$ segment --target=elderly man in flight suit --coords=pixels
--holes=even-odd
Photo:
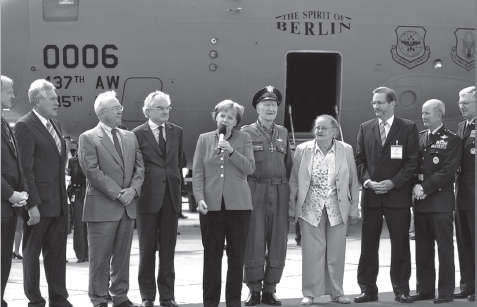
[[[428,129],[419,133],[419,153],[418,182],[413,189],[413,195],[416,200],[414,206],[414,214],[415,228],[417,293],[411,296],[415,301],[433,299],[435,303],[447,303],[452,301],[455,284],[454,253],[453,240],[453,213],[455,204],[454,187],[454,178],[461,159],[462,151],[461,139],[443,125],[443,119],[445,115],[445,104],[437,99],[431,99],[422,105],[422,117],[424,124]],[[434,260],[435,250],[435,242],[437,243],[439,263],[438,295],[434,300],[436,273]]]
[[[253,209],[250,221],[250,226],[245,255],[244,270],[244,281],[251,291],[245,302],[246,307],[260,304],[260,297],[263,303],[270,305],[282,305],[275,296],[276,286],[280,281],[284,267],[286,254],[288,227],[288,203],[290,191],[288,181],[292,165],[292,157],[289,145],[288,132],[285,128],[274,123],[282,96],[279,90],[271,86],[259,90],[254,96],[252,103],[258,114],[258,121],[241,129],[251,135],[256,167],[255,173],[248,177],[248,181],[252,195],[252,203]]]

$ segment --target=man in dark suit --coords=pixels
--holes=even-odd
[[[1,188],[1,307],[9,306],[4,300],[5,288],[8,280],[12,261],[12,251],[17,220],[17,216],[22,216],[24,211],[24,206],[28,198],[26,181],[24,176],[21,162],[18,153],[18,144],[12,130],[3,116],[3,110],[11,108],[15,97],[13,91],[13,82],[10,78],[1,75],[1,101],[2,115],[1,119],[2,123],[1,138],[1,171],[2,175]]]
[[[476,113],[475,102],[475,86],[471,86],[460,91],[458,105],[464,119],[458,125],[457,134],[462,140],[462,157],[460,167],[460,173],[458,173],[456,191],[457,190],[455,220],[456,234],[461,278],[460,283],[460,292],[454,294],[454,298],[466,298],[470,301],[475,301],[475,117]]]
[[[96,127],[81,134],[79,138],[78,151],[78,160],[87,180],[87,187],[84,205],[83,221],[88,222],[89,264],[89,284],[88,295],[94,307],[108,307],[108,277],[111,282],[109,289],[113,302],[113,307],[126,307],[135,305],[128,299],[129,283],[129,272],[130,256],[136,213],[136,199],[140,195],[144,177],[144,169],[142,157],[135,135],[131,132],[116,128],[121,122],[123,107],[119,102],[114,91],[107,91],[97,96],[94,105],[94,110],[100,122]]]
[[[72,205],[72,212],[74,229],[73,246],[77,259],[77,263],[81,263],[89,260],[88,252],[87,231],[87,224],[82,220],[83,216],[83,210],[86,187],[86,178],[79,164],[76,150],[73,150],[73,157],[68,160],[68,167],[71,179],[71,184],[68,190],[70,201]]]
[[[30,300],[28,307],[43,307],[46,303],[40,292],[40,266],[39,255],[43,254],[43,260],[48,287],[49,306],[73,306],[67,301],[68,295],[65,282],[66,268],[66,246],[68,230],[68,207],[65,182],[66,149],[59,124],[53,117],[57,116],[58,102],[54,85],[44,79],[38,79],[31,84],[28,95],[33,110],[21,118],[16,123],[15,129],[19,150],[30,195],[27,203],[28,213],[23,218],[29,222],[24,223],[23,242],[23,275],[25,296]]]
[[[418,184],[414,185],[413,194],[415,199],[414,212],[416,252],[416,275],[417,281],[416,294],[411,296],[415,300],[433,299],[436,273],[434,260],[435,254],[435,242],[438,246],[439,268],[438,297],[434,299],[434,304],[452,302],[455,283],[453,229],[453,212],[455,204],[454,185],[455,175],[461,160],[462,150],[461,140],[456,134],[445,128],[442,121],[445,115],[445,104],[435,98],[424,103],[422,107],[422,115],[423,123],[428,129],[420,132],[419,139],[419,165],[417,175]]]
[[[143,307],[153,307],[156,295],[155,266],[155,257],[157,246],[159,250],[159,262],[157,282],[161,306],[173,307],[177,306],[174,295],[175,272],[174,267],[174,257],[177,235],[178,221],[181,204],[181,162],[183,151],[183,135],[182,128],[172,123],[168,122],[170,109],[172,109],[169,95],[157,91],[148,95],[144,102],[143,112],[148,121],[132,130],[137,138],[144,162],[146,171],[144,184],[138,206],[137,227],[139,242],[140,260],[138,278]]]
[[[354,298],[355,303],[359,303],[378,300],[378,288],[376,283],[379,267],[379,261],[378,250],[384,215],[390,236],[392,252],[391,259],[390,274],[396,301],[403,303],[411,303],[413,299],[409,295],[409,281],[411,273],[410,247],[409,242],[410,210],[412,203],[412,186],[410,181],[414,175],[418,162],[418,133],[416,125],[411,121],[393,116],[396,103],[396,95],[393,90],[385,87],[381,87],[374,90],[372,105],[377,118],[361,124],[358,135],[356,151],[356,162],[358,173],[358,177],[363,186],[361,203],[363,224],[362,229],[361,254],[358,267],[358,283],[361,289],[361,296]]]

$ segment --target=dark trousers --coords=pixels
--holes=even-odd
[[[457,243],[461,277],[460,284],[460,289],[465,290],[471,294],[475,293],[475,210],[456,210],[455,215],[456,239]]]
[[[89,258],[88,253],[87,228],[87,223],[83,222],[82,220],[84,201],[84,199],[75,199],[72,205],[73,223],[74,227],[73,240],[73,246],[77,259],[82,259]]]
[[[159,292],[160,300],[175,300],[174,293],[175,274],[174,261],[175,251],[177,236],[179,212],[175,211],[168,187],[166,187],[166,191],[161,209],[156,213],[137,213],[137,229],[139,241],[139,245],[140,259],[138,277],[139,286],[142,300],[155,300],[156,292],[155,268],[156,250],[157,246],[159,250],[159,261],[157,283],[157,287]]]
[[[1,306],[4,307],[8,306],[4,299],[4,294],[6,286],[9,276],[11,268],[12,260],[12,252],[13,248],[15,231],[17,222],[17,215],[14,215],[10,217],[1,217]]]
[[[414,212],[415,228],[416,260],[416,276],[417,280],[416,291],[423,294],[435,293],[435,288],[436,274],[434,258],[435,258],[435,242],[437,242],[438,249],[439,267],[438,294],[452,297],[454,291],[455,285],[454,249],[453,242],[453,212],[435,213],[430,213]]]
[[[56,217],[41,217],[40,222],[32,226],[27,225],[28,215],[25,215],[25,220],[23,232],[23,270],[24,290],[25,294],[29,301],[28,307],[43,307],[46,303],[40,292],[40,263],[39,259],[40,253],[42,253],[46,279],[48,284],[48,295],[50,304],[61,303],[67,300],[68,296],[65,283],[66,267],[66,246],[68,230],[68,215],[63,215]]]
[[[206,215],[200,214],[200,223],[204,253],[203,286],[203,301],[204,307],[215,307],[219,305],[221,290],[221,281],[222,261],[225,238],[227,241],[226,251],[228,259],[228,263],[226,287],[226,306],[231,307],[237,307],[241,306],[241,297],[244,257],[248,233],[251,210],[226,210],[222,199],[222,206],[221,211],[209,211]]]
[[[411,266],[409,236],[410,216],[410,208],[388,208],[384,207],[376,208],[370,208],[366,207],[362,209],[362,217],[363,221],[362,226],[361,254],[358,267],[358,282],[362,293],[373,295],[378,294],[378,288],[376,282],[379,269],[379,246],[383,223],[383,215],[384,215],[389,232],[391,243],[391,256],[390,275],[394,293],[397,295],[401,293],[409,293],[409,281],[411,273]]]

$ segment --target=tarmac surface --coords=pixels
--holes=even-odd
[[[199,222],[199,213],[192,213],[188,211],[188,203],[183,203],[183,212],[188,218],[179,220],[179,232],[176,249],[175,264],[176,277],[175,284],[175,292],[176,302],[181,306],[202,306],[202,284],[203,250]],[[288,238],[288,246],[285,269],[276,294],[283,306],[301,306],[301,275],[302,269],[301,250],[295,241],[294,226],[291,226]],[[73,249],[73,235],[69,234],[67,245],[67,267],[66,278],[69,300],[75,307],[92,306],[88,297],[88,262],[78,264]],[[389,275],[390,263],[390,244],[388,231],[384,222],[380,245],[380,270],[377,283],[379,288],[379,301],[359,304],[360,307],[373,306],[405,306],[409,305],[395,302]],[[344,292],[354,305],[353,298],[360,294],[360,289],[357,283],[357,268],[360,254],[361,218],[359,222],[348,230],[344,283]],[[13,259],[10,277],[5,292],[5,299],[10,307],[24,307],[28,305],[23,289],[22,260]],[[141,302],[137,278],[139,261],[139,250],[137,234],[135,230],[131,252],[130,271],[130,288],[128,296],[131,301],[139,306]],[[415,267],[415,243],[411,241],[412,276],[410,280],[411,294],[415,293],[416,282]],[[222,293],[220,306],[225,306],[225,282],[227,258],[224,251],[222,266]],[[312,306],[338,306],[327,296],[316,298]],[[48,290],[42,263],[41,264],[41,291],[47,301]],[[443,304],[443,306],[476,306],[474,302],[460,299],[451,303]],[[456,276],[457,287],[460,277],[455,236],[454,241]],[[429,306],[434,305],[432,300],[415,302],[410,306]],[[245,284],[242,290],[242,306],[249,292]],[[155,306],[159,306],[159,296],[157,292]],[[436,246],[436,267],[438,267],[437,252]],[[157,277],[157,264],[155,269]]]

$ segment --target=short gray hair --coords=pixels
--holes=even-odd
[[[41,96],[47,91],[50,90],[54,90],[56,89],[54,85],[50,82],[44,79],[36,79],[30,86],[28,93],[29,100],[32,107],[33,107],[38,103],[40,98],[45,98]]]
[[[97,116],[99,117],[99,112],[101,111],[105,101],[107,101],[113,98],[116,98],[116,92],[113,90],[109,91],[104,92],[97,96],[94,103],[94,109]]]
[[[1,76],[1,89],[3,90],[4,83],[9,83],[13,84],[13,80],[10,78],[6,76],[2,75]]]
[[[150,109],[151,106],[155,98],[161,98],[167,101],[169,106],[171,103],[170,96],[167,94],[160,91],[156,91],[151,93],[145,98],[144,105],[142,109],[144,114],[147,119],[148,117],[146,113],[146,110]]]
[[[332,116],[327,114],[324,114],[317,116],[315,120],[314,120],[312,132],[314,133],[316,131],[317,125],[318,120],[322,119],[326,119],[330,121],[332,126],[332,128],[336,128],[337,130],[335,137],[339,134],[339,126],[338,121]]]
[[[460,91],[459,94],[460,97],[465,96],[467,94],[471,94],[473,99],[475,100],[475,86],[471,86],[466,88],[465,88]]]
[[[236,113],[236,117],[237,121],[236,126],[238,126],[241,121],[244,111],[244,107],[237,103],[231,100],[227,99],[222,101],[216,105],[213,112],[212,111],[212,115],[214,122],[216,122],[216,118],[218,113],[231,109],[234,109]]]

